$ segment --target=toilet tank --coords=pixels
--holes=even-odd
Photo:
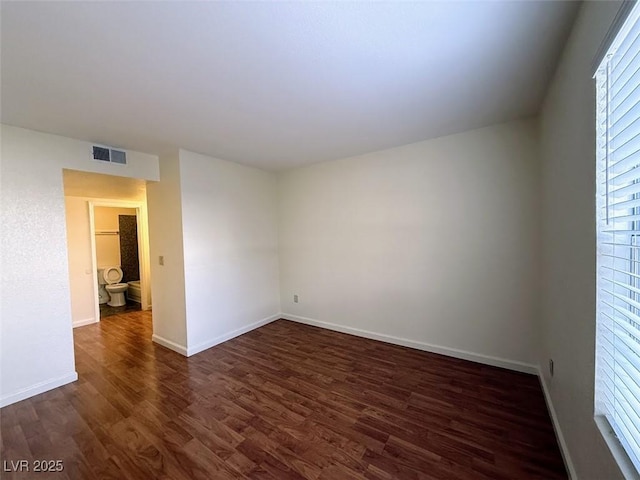
[[[104,279],[104,274],[103,276],[104,270],[104,268],[99,268],[97,272],[98,278],[98,284],[101,285],[105,285],[106,283],[106,281]]]

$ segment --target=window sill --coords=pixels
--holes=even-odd
[[[640,476],[609,424],[609,423],[605,417],[601,415],[596,415],[594,418],[596,424],[602,436],[606,443],[623,475],[626,480],[640,480]]]

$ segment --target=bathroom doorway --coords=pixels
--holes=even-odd
[[[97,273],[98,277],[98,298],[100,318],[131,311],[141,310],[141,300],[139,242],[138,234],[136,209],[132,208],[100,206],[94,206],[94,219]]]
[[[148,258],[147,246],[140,233],[144,227],[141,213],[142,205],[134,202],[110,201],[88,201],[92,245],[93,269],[95,273],[96,317],[100,319],[116,314],[139,310],[147,310],[149,306],[148,295],[143,294],[146,289],[145,263],[143,259]]]
[[[135,281],[136,271],[139,276],[139,305],[142,310],[151,310],[151,271],[149,257],[149,236],[146,191],[146,181],[143,180],[64,169],[63,175],[71,309],[73,329],[100,321],[100,309],[97,248],[105,244],[113,246],[106,259],[100,259],[100,266],[115,266],[121,268],[125,263],[125,271],[119,281]],[[103,208],[120,209],[120,213],[105,224],[100,222],[96,226],[96,209]],[[134,229],[127,236],[129,244],[123,246],[130,254],[122,254],[120,243],[120,231]],[[122,295],[125,304],[128,296],[136,295],[137,289],[128,287]],[[128,218],[121,229],[120,214]],[[135,249],[136,243],[138,257],[135,263]],[[137,263],[137,267],[126,267]],[[96,236],[96,231],[104,234]],[[126,261],[133,256],[132,262]]]

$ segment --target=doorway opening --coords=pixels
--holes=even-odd
[[[69,281],[71,293],[72,320],[74,328],[95,323],[109,316],[126,314],[132,311],[151,310],[151,301],[148,222],[146,200],[146,181],[136,179],[68,170],[63,170],[69,264]]]
[[[140,254],[143,249],[141,238],[138,234],[138,223],[140,206],[117,206],[112,202],[93,202],[89,202],[91,228],[93,235],[95,248],[94,252],[95,269],[97,273],[98,310],[97,314],[100,319],[113,315],[132,311],[147,310],[148,304],[143,308],[143,303]]]

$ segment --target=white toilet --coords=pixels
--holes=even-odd
[[[109,293],[106,290],[106,282],[104,278],[104,268],[98,268],[97,272],[98,286],[99,305],[106,304],[110,299]]]
[[[128,283],[120,283],[123,277],[122,269],[118,266],[112,266],[110,267],[105,267],[102,272],[103,278],[106,284],[105,286],[106,290],[109,294],[110,298],[107,305],[114,307],[122,306],[126,305],[125,293],[128,288]]]

